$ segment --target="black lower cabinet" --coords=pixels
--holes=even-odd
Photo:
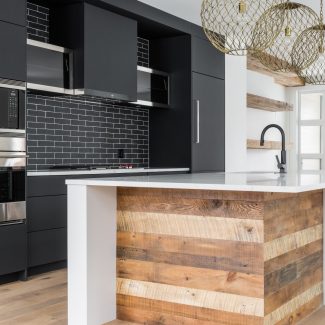
[[[33,232],[54,229],[63,228],[67,228],[67,195],[60,195],[56,196],[33,197],[29,198],[27,202],[27,215],[29,216],[28,223],[28,228],[29,232]]]
[[[0,244],[1,248],[0,253],[0,275],[6,275],[12,273],[23,271],[26,269],[27,261],[27,238],[26,223],[21,223],[23,224],[7,225],[0,226]]]
[[[33,267],[56,262],[63,261],[67,259],[67,228],[62,228],[60,229],[54,229],[43,231],[33,232],[28,234],[28,246],[29,250],[28,259],[28,267]]]

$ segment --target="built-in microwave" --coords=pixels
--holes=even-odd
[[[37,90],[47,92],[66,94],[73,95],[73,54],[71,50],[58,46],[28,39],[27,42],[27,88],[31,90]]]
[[[12,86],[9,87],[8,85],[0,84],[0,131],[1,133],[5,132],[9,130],[25,130],[25,92],[24,87],[19,87],[11,88]]]
[[[141,66],[137,66],[137,101],[133,104],[144,106],[166,108],[170,108],[170,76],[168,73]]]

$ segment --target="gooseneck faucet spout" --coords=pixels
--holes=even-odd
[[[281,162],[278,155],[276,156],[277,162],[278,167],[280,171],[280,173],[285,173],[287,172],[286,167],[287,162],[286,159],[286,148],[285,133],[282,127],[276,124],[270,124],[264,128],[261,135],[260,144],[262,146],[264,146],[265,142],[265,140],[264,140],[266,132],[271,128],[275,128],[279,130],[281,134],[282,138],[282,143],[281,158]]]

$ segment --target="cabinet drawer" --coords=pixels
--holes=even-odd
[[[23,26],[26,26],[26,0],[1,0],[0,3],[0,20],[3,21]]]
[[[27,268],[27,237],[26,224],[19,224],[15,225],[0,226],[0,244],[1,248],[0,253],[0,275],[8,274],[16,272],[21,271]]]
[[[59,228],[65,228],[67,225],[67,197],[64,195],[60,196],[56,196],[34,197],[27,199],[27,209],[28,231],[29,232]]]
[[[67,189],[65,183],[67,177],[61,176],[38,176],[36,177],[27,177],[27,197],[45,196],[52,195],[67,195]]]
[[[26,81],[26,28],[20,26],[7,23],[0,21],[0,78],[10,79],[22,81]]]
[[[225,79],[225,55],[212,46],[212,45],[209,41],[193,37],[192,36],[192,71],[211,76],[221,79]]]
[[[30,233],[28,236],[29,242],[28,266],[31,267],[67,260],[67,231],[66,227],[61,229],[57,229]]]

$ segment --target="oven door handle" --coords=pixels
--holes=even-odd
[[[25,220],[18,220],[16,221],[6,222],[0,223],[0,227],[10,226],[15,225],[24,224],[25,222]]]

